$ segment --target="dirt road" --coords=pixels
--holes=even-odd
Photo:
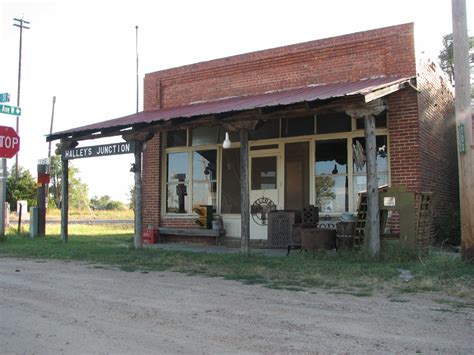
[[[369,297],[358,297],[319,290],[300,292],[276,290],[219,279],[165,272],[133,273],[84,264],[59,262],[39,262],[0,257],[0,353],[40,354],[75,353],[101,354],[108,353],[286,353],[290,352],[349,353],[472,353],[474,346],[474,309],[455,300],[447,303],[437,301],[441,296],[432,294],[407,294],[391,298],[384,295]]]

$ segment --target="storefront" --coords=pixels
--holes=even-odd
[[[320,223],[329,224],[343,213],[357,211],[358,192],[367,188],[367,177],[377,175],[369,181],[377,185],[402,186],[413,192],[433,191],[443,203],[435,205],[435,215],[439,222],[457,203],[457,171],[452,89],[434,62],[415,57],[413,23],[389,27],[234,56],[146,74],[144,81],[144,112],[52,134],[47,140],[60,139],[64,147],[84,140],[115,135],[146,148],[136,152],[136,173],[141,191],[140,223],[145,227],[190,230],[197,229],[195,207],[208,204],[223,219],[226,237],[239,237],[245,234],[243,219],[250,218],[250,239],[267,239],[267,223],[269,210],[300,210],[309,204],[320,207]],[[367,136],[375,162],[367,173]],[[365,122],[375,125],[366,129]]]
[[[310,204],[318,206],[323,220],[330,220],[347,211],[356,211],[358,192],[366,189],[365,144],[363,121],[352,118],[343,112],[313,115],[305,117],[267,120],[254,131],[249,132],[249,162],[251,217],[251,237],[255,239],[267,239],[266,225],[268,209],[289,210],[301,210]],[[240,236],[240,158],[238,133],[230,135],[231,147],[227,149],[221,148],[225,137],[225,128],[216,126],[166,132],[162,165],[167,169],[163,175],[163,196],[167,197],[162,212],[164,218],[197,218],[193,210],[200,205],[212,205],[214,212],[223,218],[227,236]],[[377,117],[377,173],[379,185],[389,185],[389,164],[387,115],[385,111]],[[187,193],[180,207],[178,185],[184,185]]]

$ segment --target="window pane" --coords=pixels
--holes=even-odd
[[[316,175],[329,174],[343,174],[347,173],[347,145],[345,139],[339,140],[322,141],[316,142],[316,155],[315,173]]]
[[[240,149],[224,149],[222,152],[222,181],[221,204],[221,209],[222,213],[233,213],[237,214],[241,212],[240,205],[241,201],[240,186],[241,182],[240,175]]]
[[[258,125],[256,130],[249,131],[249,140],[255,140],[275,138],[279,138],[279,123],[280,123],[278,119],[274,119],[272,120],[264,121],[260,121]]]
[[[260,157],[252,158],[251,188],[252,190],[277,189],[277,158],[274,156],[270,157]]]
[[[187,213],[188,200],[187,191],[187,184],[177,184],[172,183],[167,185],[167,200],[166,213]]]
[[[214,211],[216,211],[217,203],[216,193],[217,191],[216,186],[217,186],[216,182],[200,182],[198,183],[193,183],[193,204],[192,208],[194,209],[200,205],[212,205]]]
[[[216,127],[200,127],[192,129],[191,134],[191,141],[192,146],[195,146],[209,144],[217,144],[218,142],[218,128]]]
[[[325,114],[317,114],[317,133],[320,134],[342,132],[348,132],[352,130],[351,123],[351,117],[344,113],[329,113]]]
[[[366,175],[357,175],[353,177],[353,191],[354,197],[353,195],[354,206],[353,210],[355,211],[357,209],[358,205],[358,193],[362,191],[366,191]],[[381,174],[377,174],[378,186],[388,185],[388,175],[387,173],[383,173]]]
[[[167,182],[177,182],[181,179],[183,181],[189,179],[188,170],[189,163],[188,158],[189,157],[188,152],[180,152],[178,153],[170,153],[167,155],[168,159],[168,163],[167,165],[168,171],[168,175]]]
[[[352,146],[353,152],[353,165],[354,173],[362,173],[366,172],[366,157],[365,142],[365,138],[361,137],[359,138],[354,138]],[[388,153],[387,136],[376,136],[377,156],[377,172],[388,172]]]
[[[187,131],[185,130],[181,130],[179,131],[173,131],[167,132],[167,147],[171,147],[186,146],[187,144]]]
[[[323,176],[319,176],[315,177],[315,197],[316,195],[315,205],[320,207],[320,213],[328,213],[343,212],[348,210],[347,178],[347,176],[338,176],[327,175]]]
[[[217,150],[205,150],[203,151],[195,151],[193,154],[193,180],[203,180],[205,181],[216,180],[217,156]]]
[[[310,117],[300,118],[294,118],[282,119],[281,123],[282,131],[281,130],[282,137],[290,137],[295,136],[310,135],[314,134],[314,117]]]

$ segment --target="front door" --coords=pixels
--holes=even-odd
[[[281,191],[281,167],[280,156],[278,153],[268,154],[259,153],[258,155],[250,154],[250,237],[253,239],[267,239],[267,233],[268,215],[271,210],[282,208],[281,203],[282,198],[280,197]]]

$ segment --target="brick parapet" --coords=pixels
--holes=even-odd
[[[145,75],[145,109],[152,109],[185,105],[195,102],[215,100],[227,97],[260,94],[271,91],[301,87],[306,85],[360,80],[366,78],[391,75],[414,76],[416,72],[414,50],[413,23],[389,27],[309,42],[229,57],[151,73]]]

